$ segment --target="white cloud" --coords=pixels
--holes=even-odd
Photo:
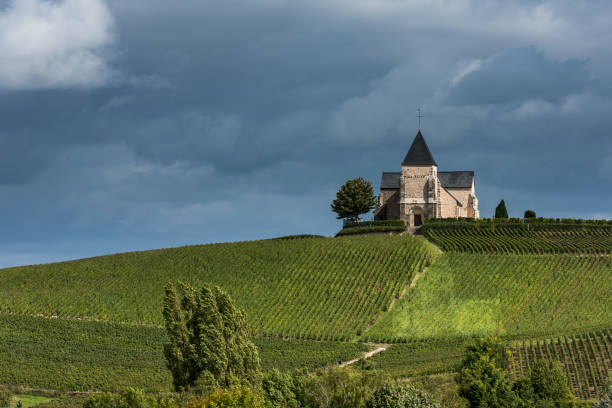
[[[0,11],[0,88],[9,89],[86,88],[101,86],[112,80],[116,74],[108,62],[109,47],[114,41],[114,20],[103,0],[12,0],[9,6]]]
[[[504,115],[504,119],[513,120],[524,120],[537,118],[541,116],[553,113],[558,110],[556,106],[548,101],[538,100],[530,100],[523,103],[517,108],[509,112]]]

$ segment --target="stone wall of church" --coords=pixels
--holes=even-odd
[[[435,178],[437,175],[437,169],[433,166],[402,166],[402,175],[404,183],[404,196],[408,203],[410,203],[412,199],[417,199],[421,204],[425,197],[427,186],[427,180],[433,169]]]
[[[441,200],[441,217],[444,218],[457,217],[458,215],[457,209],[458,205],[456,201],[446,190],[442,188],[441,191],[440,202]],[[453,193],[454,195],[454,190]]]
[[[386,206],[386,213],[384,219],[400,219],[400,213],[399,198],[400,194],[399,190],[385,189],[381,191],[379,202],[381,206]]]

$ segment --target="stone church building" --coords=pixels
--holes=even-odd
[[[374,219],[380,220],[395,219],[404,219],[409,227],[417,227],[422,225],[426,218],[479,217],[478,202],[475,192],[474,171],[438,171],[438,167],[429,149],[420,129],[401,165],[401,172],[382,172],[379,201],[374,213]]]

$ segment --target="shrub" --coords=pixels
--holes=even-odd
[[[12,398],[12,394],[10,390],[7,387],[0,385],[0,408],[4,408],[9,406],[11,402]]]
[[[439,408],[440,404],[433,400],[430,396],[419,390],[409,385],[386,385],[377,389],[372,396],[366,403],[366,408]]]
[[[536,212],[528,209],[528,210],[525,211],[524,216],[525,220],[526,219],[530,218],[528,219],[536,218]]]
[[[386,383],[386,377],[375,371],[363,371],[349,367],[344,368],[336,367],[331,367],[325,370],[319,370],[313,375],[304,379],[304,394],[301,400],[303,406],[315,408],[357,408],[364,407],[366,402],[370,399],[376,389],[380,387]]]
[[[281,373],[278,369],[274,369],[264,374],[262,382],[262,388],[265,400],[264,405],[269,408],[281,407],[290,408],[296,408],[300,406],[298,398],[302,391],[301,376],[297,373],[293,375],[286,373]]]
[[[530,379],[535,399],[552,401],[556,403],[562,403],[573,400],[573,396],[568,386],[566,377],[559,362],[546,360],[538,360],[531,369]]]
[[[258,394],[249,388],[245,387],[239,387],[228,390],[215,389],[204,398],[196,397],[188,402],[188,408],[263,408],[264,406],[260,397]]]
[[[140,390],[129,388],[117,396],[108,393],[96,394],[89,397],[83,402],[83,408],[180,408],[172,399],[155,398],[146,394]]]

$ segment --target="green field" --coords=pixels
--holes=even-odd
[[[554,253],[577,253],[582,254],[589,253],[612,254],[612,225],[599,225],[579,224],[567,225],[563,224],[523,223],[500,223],[481,221],[482,222],[463,223],[443,222],[425,226],[422,232],[430,240],[446,251],[454,252],[487,253],[537,254]]]
[[[119,390],[130,386],[152,391],[168,391],[171,386],[171,378],[163,359],[162,348],[166,340],[165,329],[100,322],[88,322],[58,319],[0,315],[0,383],[21,384],[44,389],[69,390]],[[298,368],[313,369],[358,357],[365,351],[373,347],[364,343],[303,340],[287,340],[276,338],[255,338],[255,342],[258,347],[264,371],[273,367],[283,370]]]
[[[460,229],[445,235],[444,254],[422,237],[375,235],[332,238],[310,237],[195,246],[104,256],[81,260],[0,270],[0,383],[17,384],[48,389],[75,390],[119,390],[128,386],[159,391],[170,389],[170,376],[165,367],[161,351],[165,338],[161,316],[161,304],[165,282],[181,280],[196,285],[207,282],[222,286],[246,312],[265,369],[315,368],[355,358],[378,342],[394,343],[371,359],[375,366],[394,376],[416,376],[454,371],[461,360],[466,345],[475,335],[496,334],[511,342],[528,342],[535,338],[562,338],[612,328],[612,258],[607,251],[607,226],[589,226],[590,230],[604,231],[601,240],[593,232],[579,233],[575,226],[556,225],[551,237],[531,241],[510,228],[495,227],[496,238],[487,232],[479,239]],[[427,268],[413,287],[409,285],[422,268]],[[593,396],[581,390],[581,397]]]
[[[612,326],[612,258],[608,256],[590,255],[493,255],[452,253],[441,255],[422,277],[381,321],[364,335],[364,339],[375,341],[396,341],[404,339],[451,338],[492,334],[511,337],[561,333],[578,330]]]
[[[161,304],[165,282],[179,280],[196,285],[206,282],[222,286],[246,313],[251,327],[256,335],[325,340],[349,340],[368,327],[382,312],[410,281],[414,274],[434,260],[437,250],[424,239],[407,236],[360,236],[337,238],[310,238],[286,240],[271,240],[195,246],[112,255],[68,262],[0,270],[0,312],[33,315],[94,318],[108,321],[158,325],[162,323]]]

